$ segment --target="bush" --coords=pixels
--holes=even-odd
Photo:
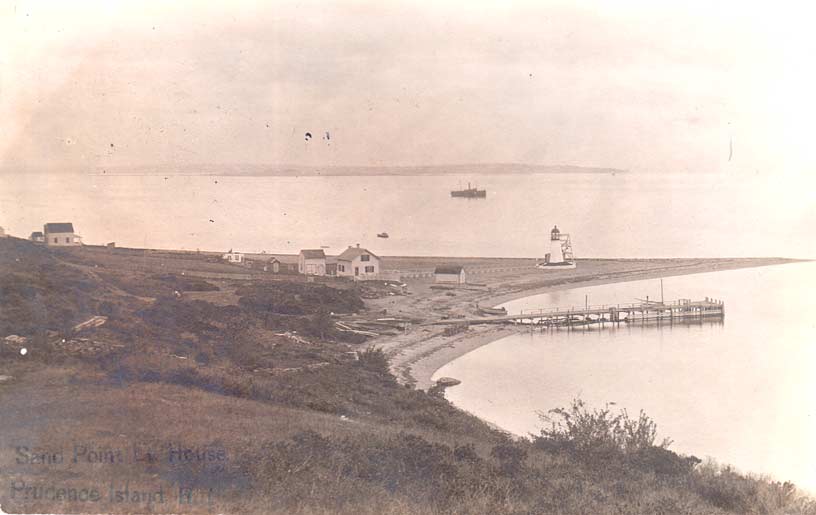
[[[385,354],[381,349],[373,347],[369,347],[358,354],[358,359],[357,364],[367,370],[381,374],[389,374],[389,363]]]
[[[656,423],[641,411],[637,419],[631,419],[625,409],[614,415],[608,404],[602,409],[589,410],[581,399],[575,399],[569,409],[559,408],[551,410],[546,414],[540,414],[541,419],[550,424],[550,428],[542,429],[540,436],[536,438],[536,442],[540,447],[551,450],[560,450],[573,451],[580,455],[603,453],[633,454],[645,449],[656,447],[666,450],[672,441],[665,439],[655,447],[656,431]]]

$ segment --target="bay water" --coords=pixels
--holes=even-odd
[[[542,257],[552,225],[571,235],[576,257],[816,257],[816,238],[809,237],[816,223],[816,204],[810,179],[748,174],[744,176],[695,174],[590,174],[292,177],[182,175],[156,173],[141,175],[38,173],[0,174],[0,225],[13,234],[24,238],[47,222],[72,222],[85,243],[99,244],[114,241],[120,246],[174,249],[284,253],[296,253],[302,248],[329,247],[328,253],[340,253],[349,245],[359,243],[380,255],[482,256],[487,257]],[[450,192],[469,182],[487,190],[487,199],[450,198]],[[389,239],[375,237],[387,231]]]
[[[610,402],[614,411],[625,408],[632,417],[642,410],[657,423],[659,439],[672,438],[672,450],[730,464],[745,472],[767,474],[778,480],[787,480],[816,493],[816,322],[813,289],[816,284],[816,263],[808,262],[663,278],[665,299],[709,297],[725,301],[726,313],[723,320],[667,324],[624,323],[588,329],[525,330],[475,350],[436,371],[434,378],[451,376],[463,383],[446,391],[447,398],[458,406],[518,435],[538,434],[546,424],[539,415],[557,407],[568,407],[574,398],[581,398],[592,408],[602,408]],[[660,280],[644,280],[567,290],[524,298],[504,304],[510,313],[549,307],[580,307],[589,304],[624,304],[647,298],[660,300]]]

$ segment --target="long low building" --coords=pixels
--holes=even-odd
[[[466,284],[466,273],[464,267],[457,265],[444,265],[438,266],[434,269],[434,282],[439,283],[462,284]]]

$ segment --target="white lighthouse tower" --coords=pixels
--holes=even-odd
[[[572,269],[576,267],[575,260],[572,248],[569,234],[562,233],[556,225],[550,232],[550,237],[545,246],[546,252],[543,260],[535,265],[540,269]]]

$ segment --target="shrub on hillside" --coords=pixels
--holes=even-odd
[[[738,513],[789,513],[816,514],[816,501],[800,494],[792,483],[788,482],[781,483],[768,480],[758,479],[740,474],[729,466],[719,466],[711,460],[699,467],[690,487],[707,501],[718,508]]]
[[[608,404],[602,409],[589,410],[582,399],[574,399],[570,408],[557,408],[539,416],[543,421],[550,424],[549,428],[542,429],[535,442],[541,447],[552,450],[566,450],[581,454],[610,453],[630,454],[648,448],[655,447],[656,433],[656,423],[641,411],[637,419],[631,419],[625,409],[615,414]],[[656,447],[666,448],[671,444],[671,440],[665,439]]]
[[[356,363],[363,368],[367,370],[381,374],[390,374],[389,369],[389,364],[388,359],[383,351],[378,348],[370,347],[358,353],[358,360]]]

